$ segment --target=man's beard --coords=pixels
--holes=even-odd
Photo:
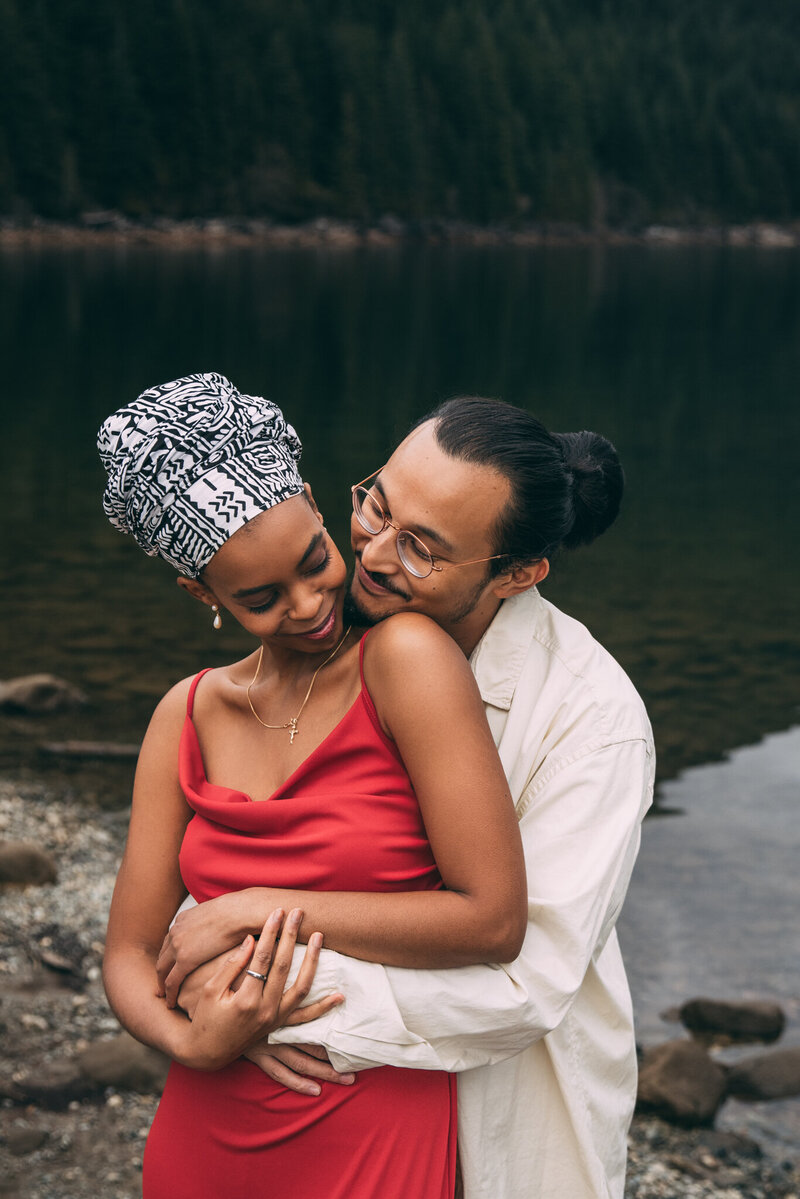
[[[351,577],[350,584],[345,592],[343,603],[343,620],[346,625],[358,627],[372,627],[387,616],[375,616],[362,609],[355,598],[352,591],[353,580]]]
[[[480,601],[485,590],[489,578],[488,574],[480,583],[476,584],[471,593],[464,597],[460,605],[453,609],[448,615],[449,622],[454,625],[458,624],[470,616]]]

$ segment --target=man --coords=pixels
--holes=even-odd
[[[313,995],[340,990],[346,1002],[317,1022],[272,1033],[263,1068],[296,1089],[310,1089],[291,1072],[331,1078],[331,1066],[289,1047],[294,1044],[322,1045],[337,1071],[355,1071],[379,1064],[459,1071],[459,1147],[466,1199],[622,1199],[627,1131],[635,1099],[636,1065],[630,997],[614,929],[638,848],[641,820],[652,798],[654,756],[650,727],[640,699],[622,670],[582,626],[544,600],[537,591],[555,552],[591,541],[615,519],[624,481],[613,446],[592,434],[552,435],[522,410],[476,398],[449,401],[407,436],[382,469],[353,491],[352,539],[356,565],[350,600],[362,624],[375,622],[399,611],[421,611],[440,623],[470,657],[520,820],[528,877],[530,927],[518,960],[504,968],[484,966],[434,971],[390,969],[323,951]]]

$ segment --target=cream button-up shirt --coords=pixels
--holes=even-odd
[[[638,852],[641,821],[653,797],[654,753],[650,726],[641,700],[622,669],[582,626],[532,590],[505,601],[470,658],[519,817],[527,865],[529,924],[522,952],[514,963],[426,971],[384,967],[323,950],[312,998],[336,989],[346,996],[345,1004],[313,1023],[272,1033],[271,1042],[321,1043],[339,1071],[380,1065],[458,1071],[459,1146],[466,1199],[619,1199],[623,1197],[627,1132],[635,1101],[636,1063],[631,1000],[614,927]]]

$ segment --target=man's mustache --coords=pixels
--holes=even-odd
[[[382,574],[371,571],[364,567],[361,557],[359,553],[355,554],[356,562],[368,577],[378,585],[406,600],[410,600],[411,596],[400,588],[388,578]]]

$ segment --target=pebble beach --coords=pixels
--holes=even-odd
[[[141,1194],[141,1161],[145,1139],[157,1102],[158,1063],[154,1063],[150,1082],[145,1058],[127,1063],[128,1075],[138,1087],[103,1084],[103,1072],[86,1072],[93,1049],[117,1042],[121,1031],[105,1001],[100,977],[106,916],[126,832],[127,811],[106,811],[82,803],[69,792],[29,780],[23,783],[0,781],[0,840],[27,842],[48,854],[56,864],[58,881],[24,886],[5,885],[0,892],[0,1035],[3,1061],[0,1090],[0,1196],[16,1199],[133,1199]],[[765,1151],[751,1137],[730,1129],[679,1129],[651,1116],[636,1116],[631,1132],[626,1199],[800,1199],[800,1168]]]

